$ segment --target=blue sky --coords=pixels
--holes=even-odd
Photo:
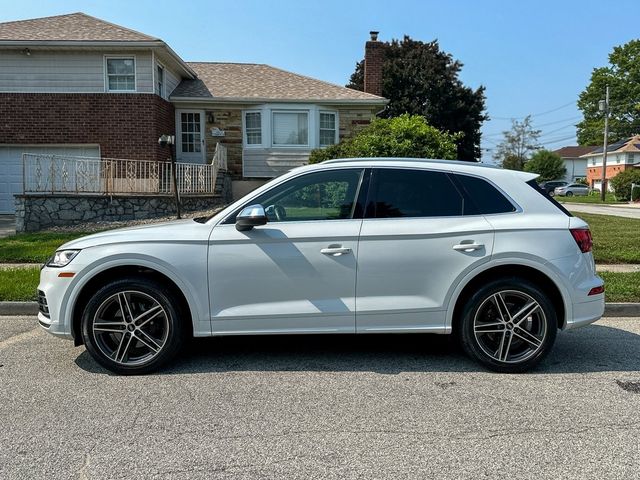
[[[534,124],[543,130],[541,142],[551,149],[576,142],[574,123],[581,118],[574,101],[588,83],[593,67],[604,65],[613,46],[625,43],[639,35],[635,14],[637,1],[524,1],[472,0],[446,1],[385,1],[283,0],[179,1],[84,1],[0,0],[0,22],[81,11],[162,38],[187,61],[229,61],[265,63],[339,84],[346,83],[357,61],[363,57],[364,44],[370,30],[379,30],[382,41],[407,35],[423,41],[438,39],[442,48],[464,63],[461,80],[473,87],[486,86],[487,111],[493,120],[485,123],[483,148],[492,149],[500,138],[500,132],[510,126],[510,118],[534,114]],[[489,149],[484,156],[487,161],[492,153]]]

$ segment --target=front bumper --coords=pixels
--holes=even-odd
[[[71,322],[66,320],[65,310],[64,307],[70,284],[71,284],[74,278],[59,277],[60,272],[74,272],[75,270],[67,267],[63,268],[52,268],[44,266],[41,271],[40,278],[40,282],[38,286],[38,300],[39,306],[38,321],[39,325],[49,333],[56,336],[71,339],[73,338]]]

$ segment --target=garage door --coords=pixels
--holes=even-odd
[[[53,154],[72,156],[100,157],[99,147],[95,145],[77,146],[43,146],[41,145],[27,146],[0,146],[0,214],[15,213],[14,195],[22,193],[23,180],[22,177],[22,153]]]

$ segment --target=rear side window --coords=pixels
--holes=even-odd
[[[567,216],[572,217],[573,215],[565,208],[545,191],[545,190],[541,188],[535,180],[531,180],[525,183],[535,190],[548,201],[554,205]]]
[[[366,212],[367,218],[424,217],[453,216],[459,216],[463,214],[463,197],[446,173],[422,170],[404,169],[375,169]]]
[[[493,214],[514,212],[516,208],[499,190],[486,180],[476,177],[465,175],[454,175],[455,178],[466,193],[469,200],[469,204],[465,210],[465,215],[482,214]]]

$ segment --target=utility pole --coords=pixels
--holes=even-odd
[[[599,102],[599,110],[604,112],[605,123],[604,126],[603,157],[602,173],[601,182],[601,201],[605,203],[605,198],[607,189],[606,176],[606,172],[608,141],[608,123],[610,110],[609,109],[609,85],[606,86],[605,100]]]

